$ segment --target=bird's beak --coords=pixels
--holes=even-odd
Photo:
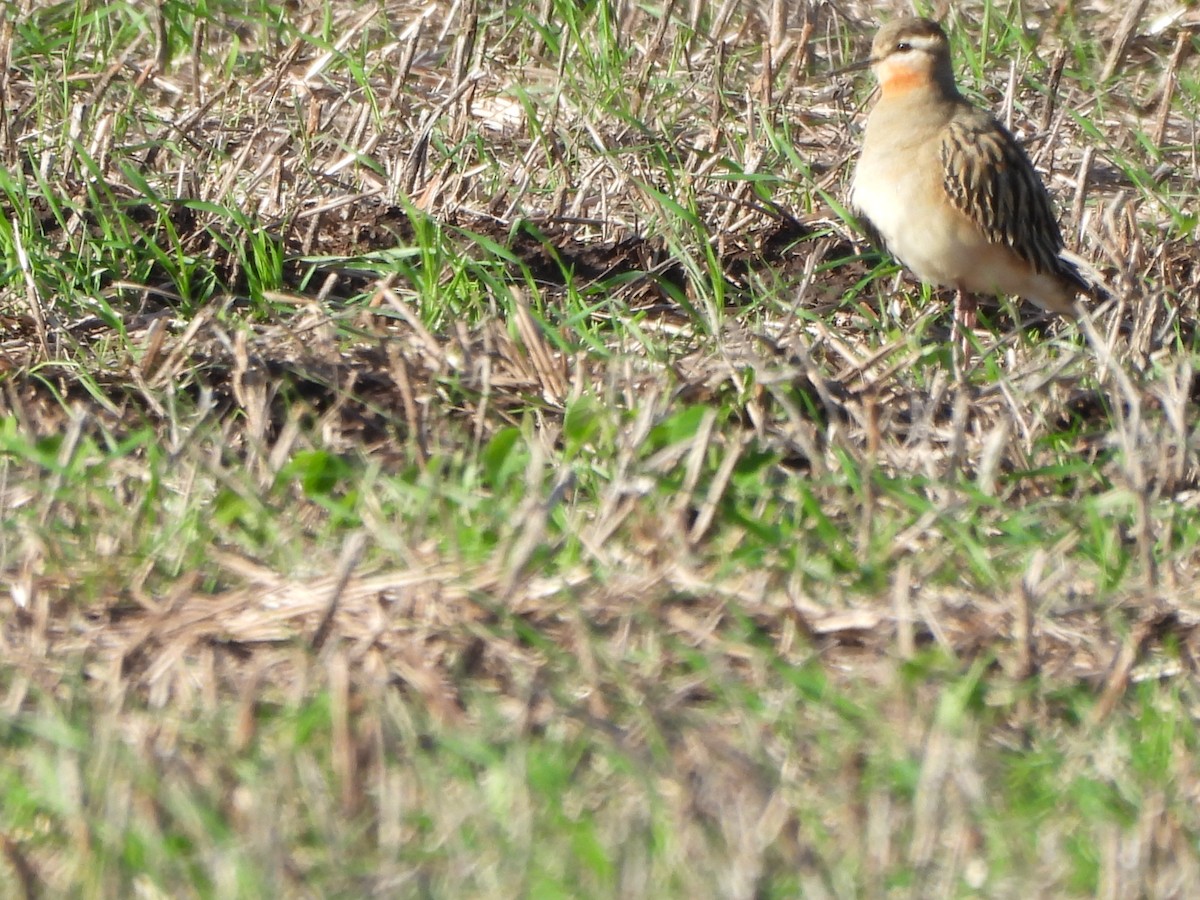
[[[862,70],[870,67],[876,60],[872,57],[867,57],[838,69],[832,71],[828,73],[829,77],[839,76],[848,73]]]

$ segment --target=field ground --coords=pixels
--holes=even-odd
[[[536,2],[15,2],[3,8],[0,359],[0,792],[0,880],[7,896],[852,897],[1187,896],[1200,881],[1197,657],[1200,553],[1197,435],[1197,11],[1173,2],[959,2],[948,21],[963,90],[1008,120],[1048,182],[1069,243],[1103,271],[1118,297],[1077,327],[1007,303],[983,311],[973,367],[959,380],[950,365],[948,304],[866,247],[842,206],[871,80],[826,75],[863,54],[878,20],[910,8],[898,2]]]

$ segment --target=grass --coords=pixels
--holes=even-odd
[[[861,3],[767,9],[589,4],[246,4],[215,0],[202,5],[64,4],[10,10],[0,40],[6,53],[0,215],[0,642],[0,869],[13,896],[882,896],[1179,896],[1198,880],[1194,581],[1200,557],[1193,408],[1197,304],[1194,123],[1199,97],[1175,25],[1151,32],[1155,2],[1103,81],[1123,9],[1025,3],[1026,29],[1005,4],[960,3],[949,22],[963,88],[1010,120],[1047,179],[1069,243],[1103,270],[1119,294],[1086,328],[1035,319],[1019,304],[982,310],[976,364],[960,383],[951,372],[948,303],[866,249],[842,205],[870,80],[825,77],[866,50],[877,11]]]

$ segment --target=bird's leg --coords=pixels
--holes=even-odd
[[[956,293],[951,336],[953,352],[955,356],[956,367],[960,380],[970,361],[971,347],[971,334],[976,324],[977,299],[974,294],[959,288]]]

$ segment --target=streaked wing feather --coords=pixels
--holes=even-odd
[[[1048,195],[1026,154],[1010,133],[991,117],[967,118],[950,122],[940,148],[945,190],[955,207],[970,218],[991,241],[1010,247],[1040,273],[1064,274],[1059,255],[1063,242]]]

